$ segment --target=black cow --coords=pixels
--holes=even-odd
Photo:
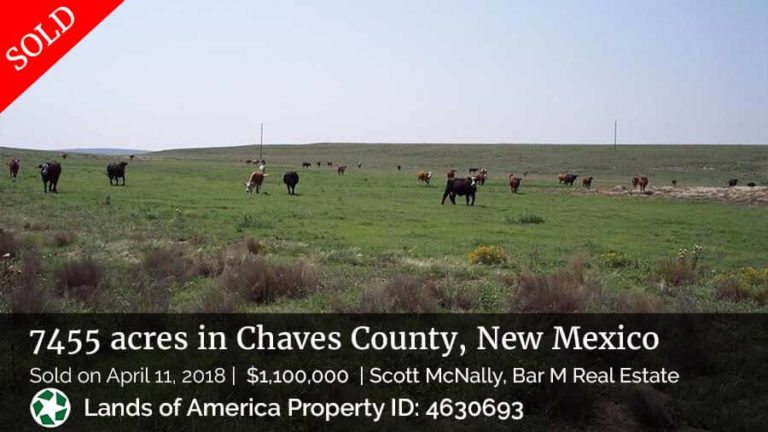
[[[317,167],[321,167],[321,163],[319,160],[317,163]]]
[[[111,185],[119,185],[119,180],[122,179],[122,185],[125,186],[125,169],[128,163],[123,161],[121,162],[116,162],[110,163],[107,167],[106,175],[108,176]],[[114,184],[112,183],[114,179]]]
[[[738,179],[730,179],[728,182],[728,186],[730,187],[734,187],[737,186],[738,182]]]
[[[400,171],[402,167],[400,166],[402,165],[397,165],[397,170]]]
[[[750,182],[746,185],[749,187],[755,187],[756,185],[756,183],[754,182]]]
[[[44,163],[38,166],[40,170],[41,176],[44,186],[44,193],[52,192],[53,193],[58,193],[57,189],[57,185],[60,175],[62,171],[61,165],[55,161]]]
[[[442,200],[441,205],[444,205],[446,197],[450,197],[451,204],[456,204],[455,199],[456,195],[465,196],[467,205],[471,205],[474,206],[477,187],[477,183],[474,178],[470,177],[465,178],[456,178],[448,179]],[[471,197],[471,203],[469,202]]]
[[[302,163],[302,167],[307,168],[311,167],[312,164],[310,162],[306,162],[306,161]]]
[[[572,174],[566,174],[563,180],[565,185],[566,184],[572,186],[578,175]]]
[[[283,177],[283,181],[286,185],[288,190],[289,195],[295,195],[295,187],[299,181],[299,177],[297,172],[293,171],[287,171]]]

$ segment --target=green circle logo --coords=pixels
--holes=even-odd
[[[71,408],[69,399],[64,392],[54,388],[46,388],[35,394],[30,403],[30,411],[35,422],[39,425],[46,428],[55,428],[63,425],[69,416]]]

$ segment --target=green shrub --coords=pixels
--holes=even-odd
[[[609,251],[605,253],[600,255],[600,260],[603,265],[610,268],[620,268],[629,266],[632,262],[630,258],[626,255],[621,252],[617,251]]]
[[[544,223],[544,218],[536,214],[530,213],[525,213],[518,218],[518,223],[523,224],[539,224]]]

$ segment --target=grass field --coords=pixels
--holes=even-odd
[[[59,155],[0,148],[0,159],[21,158],[23,167],[16,182],[0,177],[0,224],[16,251],[5,262],[3,309],[24,309],[19,293],[25,266],[24,253],[40,255],[32,281],[47,310],[247,310],[251,311],[458,310],[499,311],[521,309],[520,293],[547,291],[542,307],[578,311],[609,310],[765,310],[768,272],[768,207],[703,199],[689,200],[636,195],[608,196],[558,184],[556,175],[566,171],[593,176],[598,191],[627,186],[632,175],[648,175],[652,188],[677,180],[679,187],[724,186],[731,177],[768,185],[768,146],[596,146],[319,144],[303,146],[268,146],[263,150],[269,173],[261,194],[248,198],[242,185],[254,167],[244,161],[258,157],[258,147],[244,147],[167,151],[142,155],[128,163],[126,187],[111,187],[104,173],[107,162],[119,159],[72,154],[64,161]],[[476,206],[439,205],[448,168],[464,173],[469,166],[488,168],[491,179],[478,190]],[[44,195],[36,164],[56,158],[64,165],[58,195]],[[492,265],[470,265],[468,255],[478,246],[501,246],[505,256]],[[297,196],[288,196],[281,180],[287,168],[300,172]],[[508,173],[526,174],[519,195],[511,194],[506,182]],[[417,185],[415,172],[420,169],[434,170],[432,186]],[[67,272],[78,274],[77,265],[93,268],[82,282],[67,279]],[[328,161],[350,165],[344,177],[325,165]],[[302,160],[313,163],[311,168],[300,168]],[[696,244],[702,249],[691,257]],[[520,223],[537,219],[542,223]]]

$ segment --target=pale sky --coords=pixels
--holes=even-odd
[[[13,104],[0,115],[0,146],[35,148],[104,147],[146,149],[242,145],[259,141],[259,122],[265,122],[265,143],[358,142],[408,142],[613,143],[613,119],[619,120],[619,143],[671,143],[768,144],[768,1],[676,0],[530,1],[435,0],[327,1],[186,0],[178,1],[128,0]]]

